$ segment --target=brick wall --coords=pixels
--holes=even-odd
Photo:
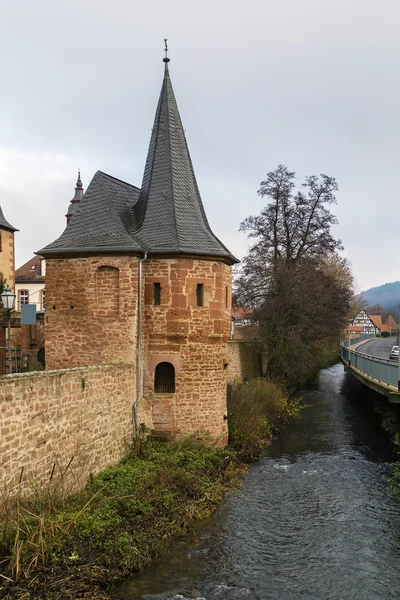
[[[45,321],[46,351],[46,368],[55,369],[89,365],[125,363],[136,364],[137,303],[138,291],[138,257],[92,257],[87,258],[48,259],[46,266],[46,305]]]
[[[29,480],[41,484],[48,482],[54,465],[56,465],[53,477],[59,479],[72,459],[66,474],[64,484],[76,488],[82,487],[90,472],[97,473],[120,460],[124,455],[132,436],[132,405],[135,399],[135,368],[129,365],[112,365],[57,371],[6,376],[0,379],[0,489],[10,488],[18,481],[23,467],[23,480],[26,486]],[[150,425],[150,415],[139,406],[139,421]]]

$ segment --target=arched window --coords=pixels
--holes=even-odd
[[[165,362],[161,362],[156,366],[154,384],[154,391],[157,393],[175,393],[175,371],[174,367],[171,363]]]

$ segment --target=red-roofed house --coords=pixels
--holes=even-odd
[[[44,310],[45,286],[45,260],[39,256],[35,256],[15,271],[15,291],[17,296],[16,301],[16,310],[20,312],[22,304],[32,304],[36,305],[36,310]]]

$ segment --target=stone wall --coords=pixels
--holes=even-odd
[[[0,274],[3,280],[6,280],[10,288],[14,289],[15,268],[14,247],[14,233],[6,230],[0,229]]]
[[[226,401],[227,369],[228,362],[227,347],[231,325],[231,268],[221,260],[183,257],[168,258],[152,256],[143,263],[143,299],[142,340],[143,406],[153,417],[152,429],[170,430],[177,438],[201,431],[209,433],[211,439],[222,445],[227,442]],[[46,369],[56,369],[89,365],[127,363],[137,366],[138,257],[105,257],[48,259],[46,270]],[[173,393],[155,391],[155,371],[161,362],[173,364],[175,383]],[[201,289],[202,303],[199,307],[198,285]]]
[[[30,480],[36,484],[43,484],[49,481],[54,466],[53,479],[63,480],[63,485],[76,489],[83,486],[90,472],[97,473],[120,460],[124,455],[133,435],[132,408],[135,398],[135,367],[128,365],[113,365],[7,376],[0,378],[0,490],[10,489],[19,479],[22,471],[25,489]],[[151,426],[150,415],[139,405],[139,421]]]
[[[144,264],[145,294],[143,322],[144,398],[152,408],[154,428],[173,430],[178,436],[201,430],[209,432],[211,438],[223,444],[227,442],[226,403],[227,365],[227,346],[231,324],[231,268],[221,261],[215,260],[180,258],[174,259],[153,258]],[[154,392],[154,377],[156,366],[163,361],[175,365],[175,394],[158,393]],[[197,306],[196,287],[203,284],[204,298],[203,306]],[[154,304],[154,283],[160,284],[161,292],[160,304]]]
[[[46,266],[46,310],[45,314],[46,356],[46,366],[50,369],[56,369],[90,365],[125,363],[136,364],[136,348],[138,281],[138,257],[105,257],[48,259]]]
[[[230,340],[228,344],[229,367],[228,370],[228,383],[241,382],[262,376],[262,359],[260,346],[257,341],[243,340]]]
[[[236,340],[258,340],[260,337],[260,329],[258,325],[254,325],[236,326],[234,324],[232,338]]]

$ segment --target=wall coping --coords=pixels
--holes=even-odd
[[[260,340],[256,338],[252,339],[232,339],[228,340],[228,343],[261,343],[261,340]]]
[[[74,367],[66,369],[62,369],[38,371],[32,371],[20,373],[16,373],[8,374],[0,376],[0,381],[6,381],[22,379],[32,377],[43,377],[51,375],[66,374],[76,372],[84,372],[93,371],[97,369],[110,369],[121,368],[134,367],[133,363],[119,363],[115,364],[107,364],[93,365],[81,367]]]

